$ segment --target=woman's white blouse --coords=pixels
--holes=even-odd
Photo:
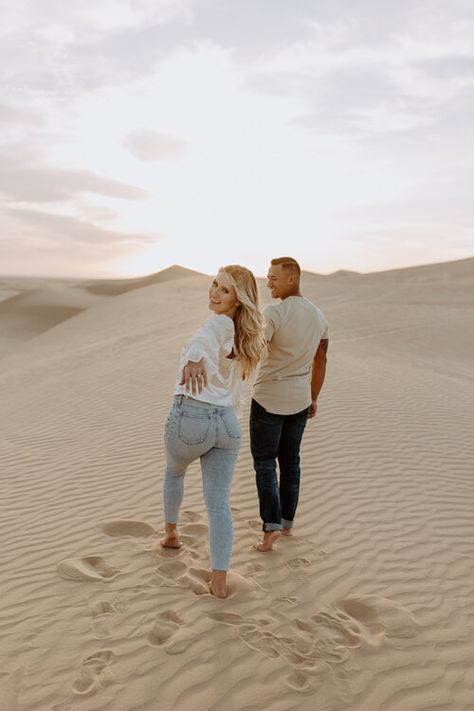
[[[242,369],[237,359],[227,357],[232,351],[234,343],[234,321],[226,315],[211,315],[183,348],[181,353],[176,381],[174,390],[174,394],[186,394],[185,386],[180,384],[183,369],[188,361],[199,362],[203,357],[207,373],[208,385],[194,395],[190,391],[188,394],[194,399],[220,406],[238,406],[240,387],[242,380]]]

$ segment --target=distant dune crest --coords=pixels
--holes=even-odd
[[[202,273],[185,268],[178,265],[174,265],[163,270],[145,277],[126,279],[94,280],[82,282],[81,286],[89,291],[90,293],[111,296],[118,295],[129,291],[146,287],[151,285],[168,281],[199,276],[204,276]]]
[[[168,282],[196,279],[204,285],[210,276],[178,265],[173,266],[144,277],[125,279],[72,280],[31,277],[0,277],[0,358],[25,342],[90,308],[116,297],[138,290],[161,285],[165,287]],[[419,285],[458,283],[474,281],[474,258],[365,274],[342,269],[327,275],[303,271],[303,289],[311,288],[312,284],[318,285],[318,295],[323,295],[326,288],[332,294],[332,284],[336,290],[337,298],[341,298],[341,285],[352,288],[359,284],[366,289],[373,288],[383,296],[385,286]],[[260,279],[264,300],[267,292],[263,287],[265,279]]]

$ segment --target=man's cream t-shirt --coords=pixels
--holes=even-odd
[[[265,307],[263,313],[266,324],[265,333],[268,344],[258,370],[252,397],[270,413],[285,415],[294,414],[303,410],[311,404],[311,389],[312,363],[321,339],[328,339],[328,324],[322,312],[305,297],[290,296],[278,303]]]

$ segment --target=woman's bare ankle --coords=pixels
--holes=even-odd
[[[177,526],[177,524],[169,523],[165,523],[165,536],[161,543],[163,547],[172,548],[176,549],[181,547]]]
[[[226,583],[227,571],[213,570],[211,574],[211,577],[209,585],[210,590],[213,595],[222,599],[226,599],[227,595]]]

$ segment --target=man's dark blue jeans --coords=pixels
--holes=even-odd
[[[256,480],[260,506],[260,515],[263,520],[263,531],[274,531],[292,527],[298,502],[300,481],[300,447],[307,420],[309,407],[293,415],[282,415],[270,413],[252,398],[250,414],[250,442],[256,476]],[[280,478],[279,483],[276,468],[276,460],[278,460]]]

